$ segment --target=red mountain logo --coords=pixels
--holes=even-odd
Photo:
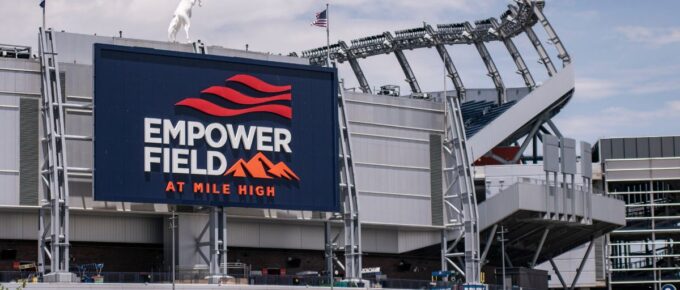
[[[248,95],[231,87],[223,86],[212,86],[201,91],[201,94],[215,95],[231,103],[228,107],[206,99],[192,97],[183,99],[174,105],[188,107],[208,115],[219,117],[232,117],[252,113],[271,113],[287,119],[292,119],[292,106],[288,103],[292,100],[291,91],[292,85],[273,85],[253,76],[245,74],[237,74],[225,80],[226,84],[237,83],[266,95],[262,97],[256,97]]]
[[[223,174],[226,176],[231,175],[235,177],[248,177],[264,179],[271,179],[276,178],[299,181],[300,179],[283,161],[275,164],[268,159],[262,152],[259,152],[247,162],[242,159],[240,159]]]

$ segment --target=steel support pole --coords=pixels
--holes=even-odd
[[[607,281],[607,288],[608,290],[612,290],[612,277],[611,273],[612,263],[611,257],[612,252],[610,234],[607,234],[606,236],[607,254],[606,261]]]
[[[171,224],[171,242],[172,246],[171,247],[171,258],[172,262],[171,267],[172,275],[171,273],[172,285],[172,289],[174,290],[175,288],[176,274],[176,220],[177,218],[176,213],[174,207],[172,211]]]
[[[331,239],[331,225],[329,221],[324,221],[324,235],[325,245],[324,250],[325,248],[325,266],[329,281],[332,285],[334,275],[333,270],[333,242]]]
[[[395,49],[394,53],[404,74],[406,78],[406,81],[409,85],[413,93],[421,93],[421,89],[406,57],[401,49]]]
[[[218,222],[218,211],[217,207],[210,207],[209,218],[209,244],[210,242],[209,251],[209,273],[210,277],[212,278],[218,275],[219,261],[219,228],[217,224]],[[211,279],[209,283],[216,283]]]
[[[502,260],[502,277],[503,281],[502,282],[503,290],[507,290],[506,279],[506,261],[505,256],[506,258],[505,245],[505,241],[506,241],[504,236],[505,234],[505,230],[504,226],[501,226],[500,236],[502,255],[503,259]]]
[[[553,215],[553,219],[555,220],[559,220],[560,216],[559,211],[559,198],[558,194],[560,190],[559,182],[558,178],[558,174],[557,172],[553,172],[553,176],[554,180],[553,179],[554,185],[554,206],[553,211],[554,209]]]
[[[439,37],[435,37],[435,48],[437,51],[445,66],[448,76],[451,80],[457,93],[457,96],[461,102],[464,102],[466,98],[466,93],[465,88],[458,72],[453,62],[451,57],[446,48]],[[425,29],[429,35],[437,35],[434,30],[430,25],[425,25]],[[446,96],[444,96],[444,101],[446,101]]]
[[[594,243],[594,239],[591,239],[591,240],[586,251],[586,252],[583,257],[576,272],[576,274],[571,285],[570,289],[573,290],[581,274],[588,257],[592,249]]]
[[[531,0],[523,0],[524,4],[532,7],[535,15],[544,28],[549,38],[550,43],[554,44],[558,52],[558,56],[563,62],[564,67],[572,61],[569,55],[554,29],[545,16],[540,8]]]
[[[498,36],[503,42],[514,61],[517,68],[517,72],[523,77],[525,84],[530,90],[533,90],[535,86],[535,82],[527,66],[517,48],[511,38],[504,34],[499,30],[500,26],[498,22],[495,18],[491,18],[490,21]]]
[[[488,75],[492,80],[497,91],[498,95],[498,104],[502,104],[507,102],[505,87],[499,72],[487,48],[482,40],[473,40],[473,42],[488,71]],[[466,31],[472,36],[473,31],[472,27],[470,23],[466,22],[465,27]]]
[[[494,224],[488,237],[487,242],[480,258],[480,262],[483,264],[485,264],[485,262],[486,258],[491,246],[495,236],[498,225],[499,224]]]
[[[210,234],[209,251],[209,283],[214,284],[220,283],[221,279],[227,275],[226,267],[227,267],[226,259],[227,243],[226,215],[223,207],[211,207],[209,215],[209,230]]]
[[[537,164],[538,160],[538,136],[536,135],[535,134],[532,138],[532,162],[533,164]]]
[[[564,279],[563,278],[552,257],[548,259],[552,267],[560,282],[565,290],[568,289]]]
[[[44,248],[45,246],[44,233],[45,235],[43,209],[41,205],[38,211],[39,211],[38,217],[39,221],[38,222],[38,273],[43,274],[45,273],[44,260]]]
[[[441,258],[441,270],[443,271],[447,271],[448,267],[446,259],[447,249],[448,246],[447,231],[445,227],[441,232],[441,248],[440,252]]]
[[[221,253],[222,273],[224,276],[228,276],[228,254],[227,250],[228,244],[228,235],[227,220],[227,216],[226,207],[220,207],[221,219],[221,223],[220,227],[222,231],[221,246]]]
[[[570,175],[571,179],[571,190],[570,188],[571,194],[571,221],[577,221],[576,212],[576,189],[575,176],[576,175],[572,174]]]
[[[538,245],[538,247],[530,265],[530,267],[533,269],[535,267],[536,263],[546,239],[549,233],[550,229],[548,228],[547,227],[544,231],[544,232]]]
[[[550,202],[550,196],[552,193],[552,191],[550,187],[550,175],[549,171],[545,171],[545,193],[546,191],[545,203],[546,215],[543,217],[546,219],[551,219]],[[535,144],[535,140],[536,136],[534,136],[534,142]]]
[[[547,120],[546,122],[555,135],[556,136],[561,139],[563,136],[557,127],[553,122],[552,120]]]
[[[522,143],[519,150],[513,158],[511,162],[516,163],[521,157],[526,149],[526,148],[531,140],[535,138],[536,133],[540,127],[542,122],[541,120],[538,120],[534,125],[525,139]]]
[[[652,263],[654,283],[654,289],[656,290],[660,287],[659,282],[659,275],[658,270],[656,270],[657,266],[656,231],[655,206],[655,198],[654,187],[653,181],[649,181],[648,185],[649,187],[650,208],[651,226],[652,232],[651,230],[652,252]]]
[[[359,82],[360,88],[364,93],[370,94],[372,93],[369,85],[364,73],[359,64],[357,60],[351,52],[348,45],[343,41],[339,41],[339,45],[345,54],[348,61],[356,77],[358,82]]]

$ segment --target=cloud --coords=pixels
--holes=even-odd
[[[676,124],[680,123],[680,101],[668,101],[658,109],[646,110],[633,109],[619,106],[608,107],[598,112],[594,112],[587,114],[574,114],[566,116],[558,115],[555,120],[565,135],[569,136],[573,136],[581,140],[585,140],[594,141],[603,137],[629,136],[642,135],[677,134],[677,129],[670,126],[659,125],[662,124]]]
[[[326,45],[326,29],[310,26],[314,13],[324,8],[326,3],[316,0],[302,0],[290,1],[268,0],[231,1],[215,0],[203,0],[203,7],[194,7],[192,17],[191,36],[194,40],[201,39],[205,44],[245,50],[246,43],[251,51],[287,54]],[[507,0],[433,0],[423,1],[401,0],[330,0],[330,24],[331,42],[336,42],[340,39],[347,41],[384,32],[422,26],[423,21],[434,24],[476,20],[498,15],[506,9]],[[49,0],[47,4],[47,19],[48,27],[69,32],[115,36],[122,30],[124,37],[165,41],[167,28],[178,0]],[[36,1],[0,0],[0,13],[0,26],[13,28],[3,31],[1,43],[37,46],[36,32],[41,22],[41,11]],[[383,57],[360,60],[372,86],[397,83],[407,90],[403,75],[393,55]],[[442,67],[435,50],[422,52],[406,52],[424,90],[432,90],[441,88],[440,69],[432,70],[430,66]],[[483,66],[476,51],[466,52],[454,55],[456,63],[465,74],[466,86],[477,86],[478,79],[482,81],[485,87],[493,87],[484,73],[476,74]],[[349,86],[356,86],[356,80],[347,64],[341,64],[341,71]],[[184,33],[178,33],[178,40],[184,41]]]
[[[620,33],[629,41],[634,42],[645,43],[657,46],[680,43],[680,27],[671,27],[659,28],[640,26],[622,26],[616,28],[616,31]]]
[[[575,100],[583,102],[587,102],[611,97],[634,96],[642,96],[646,97],[655,94],[680,91],[680,66],[671,64],[664,65],[653,65],[628,69],[613,69],[608,71],[607,77],[576,77],[576,95]]]
[[[615,81],[610,79],[582,78],[577,78],[575,82],[576,82],[577,98],[579,100],[596,100],[618,95],[622,93],[621,85]]]

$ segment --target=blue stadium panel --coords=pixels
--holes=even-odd
[[[516,101],[511,101],[498,106],[494,102],[488,101],[470,101],[462,104],[461,106],[461,110],[465,126],[466,138],[470,138],[516,103]]]

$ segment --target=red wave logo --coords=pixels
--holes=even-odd
[[[292,119],[292,109],[290,104],[270,103],[282,101],[292,101],[292,96],[290,92],[292,85],[286,85],[280,86],[267,83],[253,76],[244,74],[238,74],[227,79],[226,82],[239,83],[252,89],[259,92],[270,94],[269,96],[261,97],[257,97],[249,96],[232,88],[224,86],[212,86],[201,91],[202,94],[208,94],[217,96],[234,104],[241,105],[239,108],[228,108],[207,100],[199,98],[186,98],[175,104],[177,106],[183,106],[191,108],[206,114],[218,117],[231,117],[251,113],[272,113],[288,119]]]

